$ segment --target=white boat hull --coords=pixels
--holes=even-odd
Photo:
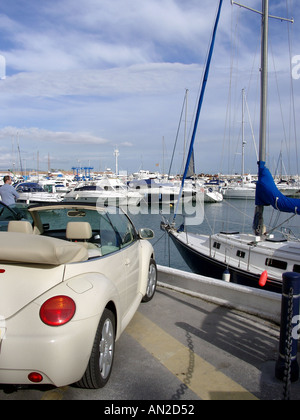
[[[224,198],[229,199],[249,199],[254,200],[256,192],[255,188],[251,188],[235,187],[231,188],[229,187],[223,191]]]
[[[265,270],[268,274],[266,288],[273,291],[281,292],[282,284],[282,275],[288,271],[300,272],[300,242],[285,241],[279,242],[271,240],[260,240],[260,238],[250,234],[228,233],[221,233],[209,236],[176,231],[174,228],[167,228],[168,233],[184,259],[193,272],[222,280],[224,272],[228,268],[230,275],[230,281],[240,284],[257,287],[261,276]]]

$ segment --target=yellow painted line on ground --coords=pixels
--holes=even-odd
[[[193,352],[192,345],[185,346],[141,314],[138,311],[125,331],[129,334],[166,367],[170,371],[175,375],[190,389],[203,400],[257,400],[257,398],[243,387],[218,370],[212,365]]]

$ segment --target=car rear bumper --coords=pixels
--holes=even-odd
[[[99,316],[94,317],[83,320],[71,322],[63,326],[58,327],[40,326],[36,335],[31,331],[36,331],[32,325],[30,329],[31,333],[26,335],[26,327],[22,335],[19,331],[14,331],[12,323],[7,322],[7,329],[0,346],[0,383],[5,384],[34,384],[29,380],[28,375],[33,372],[41,373],[43,379],[39,384],[43,385],[50,384],[58,387],[68,385],[81,379],[86,369],[90,356],[95,334],[99,321]]]

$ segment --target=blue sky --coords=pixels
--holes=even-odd
[[[5,62],[6,78],[0,81],[0,170],[19,167],[18,142],[23,166],[36,169],[39,155],[39,169],[47,170],[49,154],[51,167],[69,170],[73,166],[93,166],[97,171],[114,166],[114,149],[117,144],[119,151],[119,169],[133,172],[142,169],[168,171],[179,122],[185,91],[189,89],[188,106],[188,125],[192,120],[218,2],[213,0],[87,0],[80,2],[73,0],[2,0],[0,8],[0,53]],[[260,16],[232,5],[230,0],[224,0],[210,76],[201,116],[195,149],[197,173],[239,172],[241,165],[241,91],[245,87],[256,144],[258,139]],[[295,127],[300,132],[299,123],[294,124],[290,118],[291,101],[290,92],[294,94],[295,116],[300,113],[300,79],[291,78],[291,58],[300,55],[300,8],[296,0],[270,0],[270,11],[272,15],[295,17],[294,25],[270,20],[270,85],[269,140],[268,152],[269,166],[275,167],[281,149],[287,171],[296,172],[297,162]],[[246,172],[256,172],[255,148],[250,123],[246,122]],[[172,173],[179,173],[183,156],[183,127],[182,123]],[[245,0],[246,5],[261,9],[261,0]],[[292,42],[289,51],[288,36]]]

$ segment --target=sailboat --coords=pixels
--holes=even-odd
[[[223,188],[223,192],[224,198],[229,199],[244,199],[246,200],[251,199],[255,199],[255,194],[256,184],[251,181],[251,175],[245,175],[245,147],[246,143],[245,138],[245,126],[244,113],[246,97],[245,96],[245,89],[242,89],[242,163],[241,178],[241,182],[236,183],[232,183]]]
[[[258,167],[258,180],[256,189],[255,208],[255,214],[253,224],[253,234],[241,234],[237,232],[228,232],[224,231],[210,236],[186,232],[184,228],[177,229],[175,225],[176,213],[172,223],[162,221],[162,228],[167,232],[184,259],[193,272],[217,279],[226,279],[235,283],[256,287],[263,286],[268,290],[282,292],[282,274],[288,271],[300,272],[300,242],[286,238],[278,240],[273,236],[272,232],[267,232],[264,223],[264,207],[272,205],[277,211],[300,214],[300,200],[286,197],[277,189],[272,176],[266,165],[266,142],[267,108],[268,44],[269,0],[262,0],[262,11],[258,11],[242,5],[233,1],[231,3],[259,13],[262,17],[261,86],[260,123],[260,143]],[[292,21],[288,19],[280,18],[280,20]],[[190,148],[193,148],[192,139]],[[219,10],[222,5],[220,1]]]

